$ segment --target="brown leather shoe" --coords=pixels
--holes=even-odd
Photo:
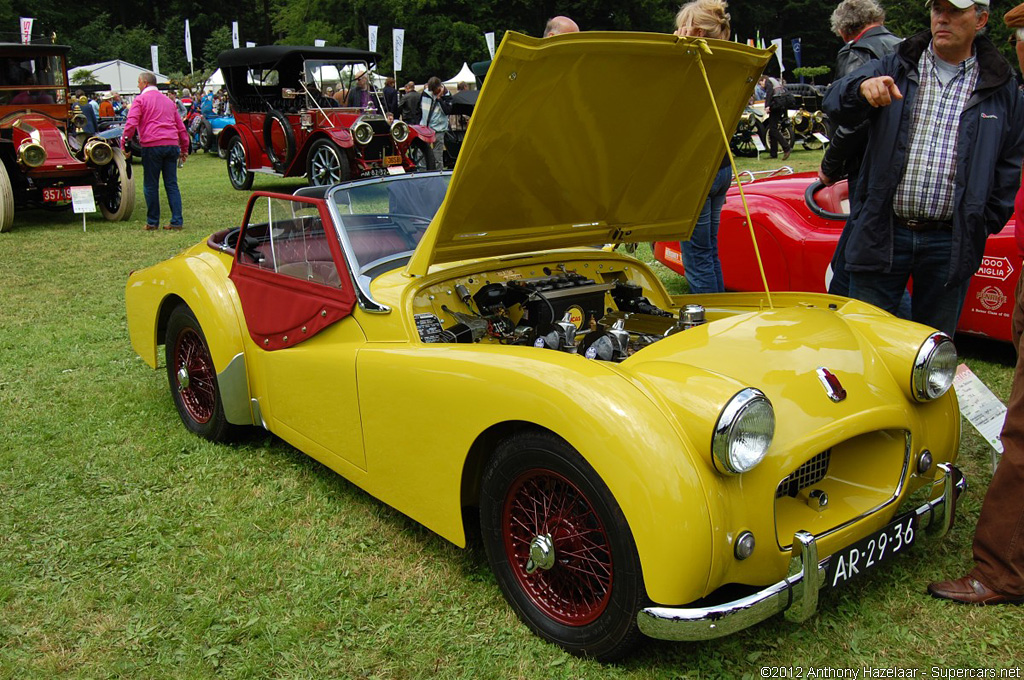
[[[956,580],[929,583],[928,591],[933,597],[950,600],[963,604],[985,605],[1008,604],[1019,604],[1024,603],[1024,596],[1010,596],[997,593],[976,579],[968,575]]]
[[[787,161],[790,156],[791,152],[791,150],[786,150],[783,155],[782,159],[785,161],[786,159]]]

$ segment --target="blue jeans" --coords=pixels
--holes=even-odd
[[[909,278],[913,278],[910,318],[914,321],[939,329],[953,336],[969,285],[969,279],[952,287],[946,286],[950,263],[952,232],[948,230],[925,231],[915,232],[894,224],[893,255],[892,266],[890,272],[850,271],[850,296],[875,305],[896,315]]]
[[[721,211],[726,199],[726,194],[732,179],[732,167],[726,166],[718,171],[689,241],[679,243],[690,293],[712,293],[725,291],[720,259],[718,253],[718,237]]]
[[[163,173],[163,182],[171,212],[171,226],[183,226],[181,194],[177,182],[177,162],[180,156],[180,148],[176,146],[142,147],[142,161],[144,176],[144,195],[147,206],[147,226],[159,226],[160,220],[159,185],[160,174]]]

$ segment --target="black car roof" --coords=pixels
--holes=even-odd
[[[24,54],[28,55],[65,54],[69,52],[71,46],[48,43],[40,44],[26,44],[10,42],[0,42],[0,51],[4,54]]]
[[[351,60],[371,62],[377,62],[380,58],[380,54],[371,51],[344,47],[328,47],[277,45],[268,45],[249,48],[242,48],[224,51],[218,55],[218,64],[221,68],[241,66],[253,66],[261,64],[272,64],[287,58],[296,56],[306,59],[341,60]]]

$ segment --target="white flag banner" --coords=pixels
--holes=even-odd
[[[185,21],[185,51],[186,59],[189,63],[191,69],[193,62],[193,58],[190,31],[190,24],[188,18]]]
[[[22,17],[20,19],[20,28],[22,44],[29,44],[31,40],[31,35],[34,18]]]
[[[393,50],[394,70],[396,73],[402,69],[402,61],[404,46],[404,29],[394,28],[393,31]]]
[[[368,34],[369,42],[369,51],[374,52],[377,50],[378,29],[378,25],[369,25],[368,29],[369,35]]]
[[[495,50],[495,32],[488,32],[484,34],[484,35],[490,57],[493,61]]]
[[[326,46],[326,40],[324,39],[315,39],[314,42],[314,46],[317,47],[322,47]]]
[[[771,44],[775,46],[776,48],[775,56],[778,61],[780,69],[780,73],[782,73],[786,70],[782,58],[782,38],[777,38],[772,40],[771,39]]]
[[[154,74],[159,73],[159,58],[158,53],[159,45],[151,45],[151,55],[152,67]]]
[[[240,45],[239,38],[239,29],[237,21],[232,21],[232,42],[233,48],[238,49]]]
[[[247,48],[256,47],[256,43],[251,41],[247,41],[246,44],[246,46]]]

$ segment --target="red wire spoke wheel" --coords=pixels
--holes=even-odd
[[[611,594],[613,570],[611,551],[604,526],[584,494],[563,475],[535,468],[521,475],[509,489],[502,520],[506,555],[521,586],[537,607],[553,619],[566,625],[577,626],[593,622],[604,612]]]
[[[639,559],[628,523],[607,485],[582,455],[553,433],[532,429],[515,433],[498,443],[485,466],[480,490],[480,527],[489,562],[504,596],[522,621],[538,635],[576,655],[611,661],[628,654],[642,638],[637,625],[637,613],[648,603]]]
[[[216,368],[207,341],[200,325],[191,309],[182,303],[172,311],[168,319],[165,337],[165,357],[170,391],[181,420],[188,430],[212,441],[224,441],[231,438],[235,428],[227,421],[217,380]]]

